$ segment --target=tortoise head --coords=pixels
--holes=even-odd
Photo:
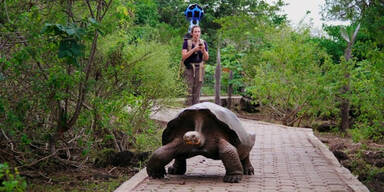
[[[202,135],[199,132],[195,131],[189,131],[184,134],[183,139],[185,143],[185,144],[197,146],[202,146],[204,144],[204,140]]]

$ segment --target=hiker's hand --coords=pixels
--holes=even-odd
[[[200,46],[197,46],[193,48],[193,52],[197,52],[202,50]]]
[[[205,48],[205,44],[204,43],[199,45],[200,49],[203,53],[206,51]]]
[[[202,51],[203,53],[205,51],[205,47],[203,43],[200,47],[200,45],[198,45],[195,47],[194,47],[193,51],[194,49],[194,52]]]

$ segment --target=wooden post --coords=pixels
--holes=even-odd
[[[231,98],[233,90],[232,84],[231,82],[233,78],[233,73],[231,69],[229,72],[229,76],[228,83],[229,81],[228,86],[228,98],[227,105],[228,103],[227,108],[230,109],[231,107],[231,100],[232,102]]]
[[[221,85],[221,63],[220,52],[220,48],[218,45],[217,52],[217,65],[215,71],[215,103],[219,105],[221,105],[220,93]]]

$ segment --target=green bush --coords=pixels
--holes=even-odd
[[[6,162],[2,164],[0,162],[0,192],[22,192],[26,190],[27,184],[25,180],[20,176],[18,171],[17,168],[11,169]]]
[[[333,96],[329,90],[329,83],[324,79],[322,66],[330,62],[329,56],[314,43],[309,41],[310,37],[309,32],[305,31],[299,33],[287,28],[270,34],[269,39],[269,46],[254,53],[256,55],[250,54],[244,57],[244,60],[249,66],[246,71],[251,81],[248,90],[256,101],[260,101],[264,105],[271,108],[275,116],[286,125],[292,125],[303,116],[308,117],[315,117],[324,115],[327,113],[333,113],[334,107]]]
[[[352,91],[352,106],[354,109],[355,114],[354,128],[356,128],[355,133],[359,132],[364,139],[371,139],[375,141],[384,141],[384,78],[382,74],[384,73],[384,52],[377,50],[367,52],[368,59],[363,61],[358,62],[353,72]]]
[[[158,128],[155,124],[151,124],[150,127],[145,130],[145,132],[140,133],[136,134],[135,139],[136,139],[135,144],[135,148],[139,151],[153,151],[157,148],[161,146],[161,136],[162,130]]]

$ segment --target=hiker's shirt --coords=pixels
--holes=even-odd
[[[183,62],[185,63],[201,63],[203,60],[203,53],[202,51],[198,51],[196,52],[195,52],[189,57]],[[189,51],[191,50],[188,50],[188,44],[187,39],[185,39],[183,45],[183,49],[185,49]],[[208,53],[208,47],[206,41],[204,41],[205,49]],[[192,50],[195,46],[192,42],[192,46],[191,48]]]

